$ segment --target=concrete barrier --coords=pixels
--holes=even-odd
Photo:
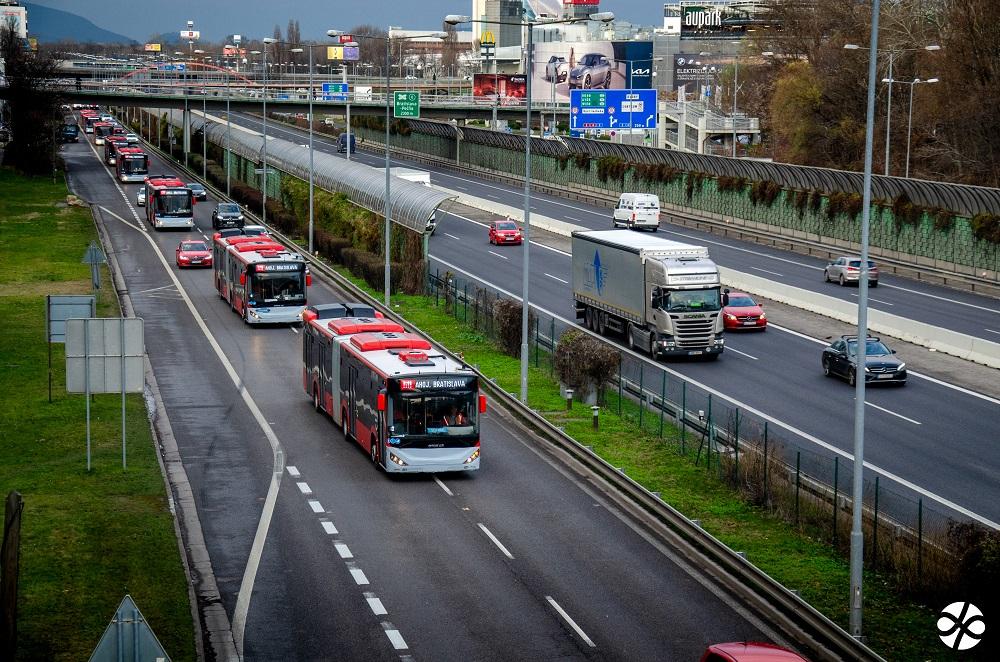
[[[869,327],[872,332],[886,335],[991,367],[1000,369],[1000,344],[869,308]],[[857,304],[830,296],[783,284],[761,277],[719,266],[722,282],[730,287],[851,324],[857,324]],[[456,196],[459,203],[502,216],[508,216],[523,224],[523,208],[513,206],[435,186],[439,190]],[[533,213],[531,219],[531,227],[568,237],[572,231],[587,228]]]

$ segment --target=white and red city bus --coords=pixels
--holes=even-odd
[[[226,237],[218,236],[213,242],[213,273],[216,287],[220,294],[243,319],[247,324],[287,324],[300,322],[306,302],[306,290],[311,281],[304,258],[266,236]]]
[[[148,171],[148,157],[141,148],[129,146],[127,145],[123,147],[117,147],[117,152],[115,168],[117,177],[121,182],[141,182],[145,181]]]
[[[347,439],[353,439],[367,452],[374,463],[388,472],[400,473],[474,471],[480,468],[480,415],[486,411],[486,398],[480,394],[477,374],[466,365],[450,358],[425,339],[405,331],[401,325],[385,319],[342,317],[333,319],[311,319],[303,326],[303,386],[317,410],[329,414]]]
[[[117,136],[113,134],[107,137],[104,142],[104,153],[105,163],[110,166],[116,165],[117,161],[117,149],[120,147],[127,147],[128,145],[127,141],[124,136]]]
[[[82,110],[80,114],[83,121],[85,133],[94,133],[94,125],[100,121],[100,118],[97,112],[92,110]]]
[[[182,180],[173,175],[153,175],[144,177],[146,193],[146,202],[145,206],[147,221],[153,227],[157,229],[170,228],[180,228],[189,229],[194,227],[193,210],[195,202],[193,193]]]
[[[95,142],[95,145],[104,145],[106,137],[111,135],[113,130],[113,125],[109,122],[96,121],[93,126],[93,130]]]

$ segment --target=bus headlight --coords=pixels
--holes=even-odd
[[[481,450],[478,446],[473,453],[464,461],[464,464],[470,464],[474,462],[479,459]]]
[[[399,457],[394,453],[390,451],[389,454],[389,460],[398,466],[407,466],[407,463]]]

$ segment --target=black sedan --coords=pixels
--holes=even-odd
[[[207,192],[203,185],[199,183],[188,183],[187,188],[191,190],[196,200],[207,200]]]
[[[868,336],[865,348],[865,364],[864,373],[866,382],[905,385],[907,379],[906,364],[895,357],[895,351],[888,348],[879,338]],[[826,376],[837,376],[845,378],[852,387],[856,383],[858,340],[857,336],[846,335],[840,337],[822,351],[822,363],[823,371]]]
[[[212,215],[212,223],[213,229],[217,230],[225,228],[242,228],[245,223],[244,216],[238,204],[234,203],[227,203],[223,202],[218,204]]]

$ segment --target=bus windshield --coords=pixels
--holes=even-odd
[[[278,305],[301,305],[305,303],[304,276],[301,270],[280,272],[252,273],[251,300],[248,304],[257,306]]]
[[[189,190],[179,190],[175,191],[160,191],[154,197],[155,211],[158,216],[192,216],[192,210],[191,195]]]
[[[146,173],[148,169],[147,164],[147,158],[144,156],[128,156],[123,157],[121,166],[124,173],[134,173],[139,174]]]
[[[421,392],[399,392],[390,394],[388,415],[393,422],[390,428],[390,436],[401,438],[398,447],[411,447],[465,446],[474,443],[479,431],[476,390],[467,389],[461,390]]]
[[[109,125],[95,125],[95,133],[99,136],[106,136],[110,135],[112,131],[112,127]]]

